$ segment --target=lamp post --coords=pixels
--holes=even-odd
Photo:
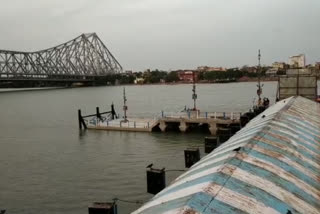
[[[128,108],[126,104],[127,100],[126,95],[125,86],[123,89],[123,99],[124,103],[123,107],[124,115],[124,122],[125,122],[129,121],[127,119],[127,112]]]
[[[262,104],[261,99],[262,89],[263,85],[261,85],[261,55],[260,50],[259,48],[258,55],[258,62],[259,60],[258,69],[258,83],[257,87],[258,87],[257,93],[258,97],[258,106],[260,106]]]
[[[196,105],[197,96],[196,91],[195,77],[195,73],[193,70],[193,86],[192,93],[193,91],[192,98],[194,102],[194,106],[193,110],[196,111],[197,110]]]

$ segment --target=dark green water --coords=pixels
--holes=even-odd
[[[204,135],[199,134],[155,133],[135,133],[96,131],[79,132],[77,121],[77,109],[81,108],[84,114],[89,113],[94,113],[96,105],[105,110],[114,102],[116,109],[121,111],[122,99],[122,87],[97,87],[72,89],[0,93],[0,209],[7,209],[7,214],[47,213],[85,214],[90,203],[96,201],[108,201],[115,197],[130,200],[147,200],[153,196],[146,193],[146,186],[145,167],[150,163],[154,163],[155,167],[165,167],[169,169],[184,169],[183,150],[189,146],[199,145],[203,156],[203,143]],[[129,109],[129,115],[152,116],[159,114],[161,110],[172,111],[182,108],[186,105],[192,107],[191,92],[191,85],[161,85],[157,86],[126,86]],[[252,106],[252,102],[256,92],[256,83],[232,83],[228,84],[206,84],[198,85],[198,107],[203,111],[246,111]],[[277,82],[266,82],[264,88],[264,93],[273,103],[276,93]],[[124,214],[137,209],[139,205],[123,203],[119,202],[119,213]],[[167,179],[168,183],[178,176],[178,172],[167,172]]]

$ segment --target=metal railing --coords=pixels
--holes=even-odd
[[[99,127],[107,127],[128,128],[150,128],[156,123],[157,119],[158,118],[154,118],[151,120],[143,122],[140,118],[136,120],[133,119],[126,121],[121,120],[123,119],[109,120],[102,121],[98,118],[94,117],[87,121],[86,122],[90,128],[90,126]]]
[[[216,119],[233,120],[239,120],[242,114],[241,112],[204,112],[194,111],[174,112],[163,112],[162,110],[161,114],[161,118],[175,118],[200,119]]]

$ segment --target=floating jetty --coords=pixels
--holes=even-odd
[[[99,109],[97,106],[95,115],[81,116],[81,110],[78,110],[78,114],[79,128],[99,130],[120,131],[150,132],[155,131],[160,131],[165,132],[171,130],[178,130],[181,132],[187,132],[192,130],[195,128],[201,128],[208,131],[215,136],[219,135],[219,131],[223,133],[229,132],[231,133],[226,135],[232,135],[241,128],[240,120],[242,115],[238,112],[234,113],[234,112],[229,113],[223,112],[200,112],[196,104],[197,97],[195,79],[195,75],[193,72],[193,85],[192,89],[193,109],[188,109],[186,108],[180,112],[168,113],[162,111],[160,116],[149,118],[131,118],[127,116],[127,109],[128,111],[126,92],[124,87],[123,92],[123,110],[124,114],[123,118],[116,114],[112,103],[111,111],[99,113]],[[102,114],[107,114],[107,116],[103,118]]]
[[[320,214],[320,104],[302,97],[292,97],[278,102],[254,118],[249,123],[226,142],[214,150],[195,164],[191,168],[176,179],[167,187],[157,194],[133,214],[152,214],[163,213],[170,214],[221,213],[241,213],[294,214],[299,213]]]
[[[207,128],[212,135],[216,135],[219,129],[223,129],[230,126],[235,126],[240,128],[240,121],[241,113],[239,112],[223,113],[225,112],[214,112],[210,113],[206,112],[200,113],[200,111],[183,111],[185,112],[166,113],[162,111],[161,116],[150,118],[131,118],[129,117],[125,119],[121,118],[118,118],[110,120],[103,120],[99,119],[96,115],[92,115],[91,119],[86,121],[86,125],[88,129],[104,130],[125,131],[145,132],[160,131],[165,132],[170,129],[174,129],[179,130],[182,132],[186,132],[192,129],[192,128],[201,126]]]

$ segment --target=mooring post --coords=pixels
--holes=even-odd
[[[208,112],[206,112],[205,114],[206,120],[208,117]]]
[[[79,129],[82,130],[82,121],[81,118],[82,120],[81,111],[79,108],[78,110],[78,117]]]
[[[86,123],[85,123],[83,118],[81,114],[81,110],[79,108],[78,111],[78,115],[79,129],[82,130],[82,126],[85,128],[83,129],[87,129],[87,127]]]
[[[161,111],[162,119],[164,117],[164,113],[163,110]]]
[[[218,147],[218,141],[217,137],[205,137],[205,153],[211,153],[214,149]]]
[[[117,206],[116,201],[112,202],[95,202],[91,205],[88,208],[88,214],[99,214],[104,213],[113,214],[117,214]]]
[[[151,194],[156,194],[158,193],[166,187],[166,182],[165,169],[153,169],[151,164],[151,167],[147,169],[146,173],[147,175],[147,192]]]
[[[111,117],[112,115],[112,120],[114,120],[116,115],[115,108],[114,110],[114,105],[112,102],[111,109],[111,115],[112,113]]]
[[[223,112],[223,118],[226,119],[226,114],[227,113]]]
[[[101,119],[101,115],[100,112],[99,107],[96,107],[96,117],[100,119]]]
[[[200,152],[199,148],[186,148],[188,149],[184,150],[185,163],[185,167],[188,168],[189,168],[193,165],[200,160]]]

